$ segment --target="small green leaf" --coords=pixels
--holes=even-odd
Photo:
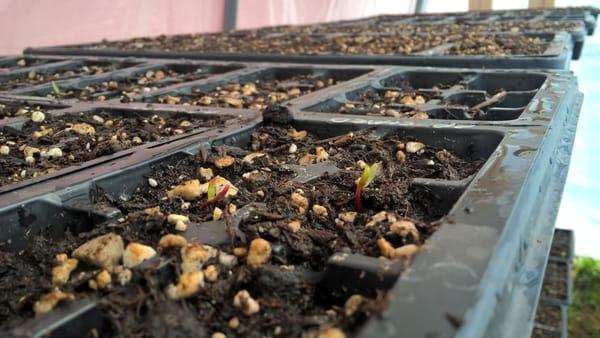
[[[55,82],[56,81],[51,81],[52,88],[56,96],[61,96],[62,94],[58,86]]]
[[[216,181],[218,177],[219,176],[215,176],[209,181],[207,193],[208,201],[211,202],[216,196]]]
[[[374,179],[376,175],[379,168],[379,163],[375,163],[370,166],[365,166],[365,167],[358,183],[357,186],[362,189],[366,188]]]

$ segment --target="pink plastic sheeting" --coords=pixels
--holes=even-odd
[[[352,19],[381,14],[404,14],[414,12],[416,0],[239,0],[237,22],[237,29],[254,28],[265,26],[288,24],[304,24]]]
[[[224,0],[0,0],[0,55],[20,53],[24,48],[84,43],[108,39],[113,40],[144,36],[221,31],[223,26]],[[237,25],[238,29],[284,24],[299,24],[352,19],[379,14],[409,13],[414,10],[415,0],[239,0]]]
[[[25,47],[33,47],[72,44],[98,41],[102,39],[122,39],[141,36],[153,36],[163,34],[173,34],[218,31],[222,31],[224,0],[21,0],[0,0],[0,55],[20,53]]]

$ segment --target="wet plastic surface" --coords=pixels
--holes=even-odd
[[[109,109],[150,113],[165,112],[185,112],[190,114],[234,116],[223,127],[199,131],[126,150],[127,154],[114,155],[33,181],[2,187],[0,194],[0,216],[4,220],[0,241],[15,251],[23,246],[26,233],[36,233],[42,227],[51,225],[53,237],[59,239],[67,228],[78,233],[103,222],[114,222],[123,215],[118,210],[95,204],[101,194],[125,200],[145,181],[153,166],[174,161],[198,152],[200,148],[224,144],[237,145],[247,143],[252,130],[264,123],[258,111],[223,108],[157,104],[151,101],[162,95],[188,92],[195,86],[214,87],[222,83],[252,81],[281,74],[302,74],[319,77],[335,76],[347,81],[282,103],[281,108],[264,116],[270,121],[288,123],[324,138],[371,127],[381,138],[390,135],[412,136],[425,143],[446,148],[461,155],[487,158],[486,163],[475,175],[460,181],[414,179],[412,187],[432,191],[448,214],[440,222],[440,230],[433,235],[408,269],[396,263],[365,256],[341,253],[333,255],[315,279],[321,292],[338,295],[357,293],[373,295],[376,290],[389,290],[390,305],[380,318],[372,317],[358,333],[358,337],[427,336],[527,336],[533,328],[533,316],[542,285],[542,274],[550,247],[555,216],[568,166],[581,98],[576,89],[576,79],[568,72],[554,71],[441,69],[405,67],[262,64],[247,64],[228,72],[189,82],[172,84],[152,92],[128,97],[133,103],[121,103],[119,98],[84,103],[69,99],[57,101],[36,98],[42,103],[71,105],[67,109],[47,112],[51,114]],[[460,82],[464,86],[442,91],[444,101],[477,103],[503,90],[509,91],[499,107],[489,108],[489,118],[477,121],[437,119],[422,120],[340,114],[335,111],[315,113],[313,107],[332,107],[350,92],[367,87],[377,90],[399,89],[401,83],[408,83],[418,91],[429,89],[439,82]],[[100,331],[98,310],[91,304],[66,306],[14,330],[28,330],[28,335],[83,336],[93,328]],[[160,64],[187,61],[139,60],[140,64],[132,68],[60,83],[61,90],[108,79],[135,77],[134,69],[145,71]],[[8,99],[33,99],[33,94],[45,95],[53,90],[48,84],[1,95]],[[2,124],[18,124],[24,117],[3,119]],[[218,241],[216,232],[199,234]],[[440,110],[439,101],[425,111]],[[513,323],[511,330],[505,330],[507,321]]]

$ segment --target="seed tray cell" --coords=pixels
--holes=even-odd
[[[185,84],[143,96],[136,99],[145,102],[153,102],[169,104],[182,104],[213,107],[263,109],[268,105],[283,103],[313,92],[317,92],[344,82],[349,81],[371,72],[374,69],[361,67],[353,68],[326,68],[299,66],[291,66],[275,67],[269,65],[253,69],[246,73],[213,81],[209,81],[195,85]]]
[[[415,35],[389,34],[316,34],[298,37],[301,41],[296,44],[289,44],[294,40],[284,35],[267,39],[263,36],[255,38],[256,44],[249,43],[247,36],[228,39],[232,48],[224,49],[222,43],[215,43],[215,50],[193,49],[193,42],[181,43],[184,39],[198,41],[198,35],[162,37],[155,40],[144,38],[154,43],[117,42],[117,47],[110,45],[102,45],[101,47],[79,46],[31,49],[25,50],[26,54],[44,54],[114,56],[129,56],[159,58],[179,58],[213,60],[311,63],[342,64],[387,64],[487,68],[539,68],[562,69],[568,68],[573,46],[571,36],[563,32],[556,33],[524,33],[519,35],[505,34],[475,34],[467,39],[473,44],[479,44],[483,39],[493,47],[495,53],[486,55],[460,55],[474,53],[469,48],[465,48],[462,35],[451,36],[443,35],[433,37],[431,41],[424,35],[414,43]],[[118,43],[132,47],[119,49]],[[287,42],[281,45],[272,43],[281,40]],[[264,46],[265,41],[271,42],[272,46]],[[377,46],[367,42],[376,40]],[[522,55],[520,49],[526,51],[527,55]],[[456,48],[460,42],[464,46]],[[402,46],[402,50],[398,50],[398,46]],[[241,40],[238,44],[235,39]],[[183,51],[181,46],[186,46]]]
[[[4,99],[0,96],[0,120],[7,118],[17,117],[31,114],[34,111],[38,110],[44,112],[50,109],[68,108],[68,106],[46,101],[47,100],[14,100],[7,98]]]
[[[324,141],[314,144],[297,141],[300,152],[295,159],[317,150],[313,146],[320,143],[329,153],[329,161],[339,161],[335,148],[363,135],[363,131],[382,139],[417,140],[433,148],[443,148],[459,158],[484,161],[475,172],[469,171],[462,175],[417,177],[408,185],[409,193],[433,204],[423,210],[397,208],[395,202],[390,205],[396,212],[414,217],[423,236],[431,235],[408,269],[406,261],[387,261],[374,257],[367,249],[356,251],[328,246],[333,217],[304,223],[311,240],[321,244],[313,248],[329,248],[308,265],[276,242],[287,230],[273,224],[289,221],[277,217],[278,209],[260,212],[261,205],[249,203],[259,195],[246,195],[248,190],[239,176],[247,170],[274,165],[263,156],[254,158],[254,164],[243,164],[249,152],[267,151],[261,147],[269,146],[279,148],[280,166],[285,158],[289,169],[265,171],[271,176],[293,178],[278,185],[277,190],[303,187],[313,203],[323,203],[330,212],[341,210],[334,202],[321,199],[322,189],[307,189],[337,177],[347,177],[351,181],[360,175],[360,169],[349,167],[356,162],[325,168],[312,163],[308,174],[301,172],[288,157],[288,143],[283,148],[267,140],[281,136],[267,126],[248,124],[236,131],[231,130],[213,139],[197,136],[170,143],[168,151],[156,152],[128,167],[116,165],[118,169],[78,184],[59,185],[53,193],[30,195],[28,199],[0,196],[0,215],[12,222],[0,241],[5,249],[20,250],[32,241],[23,239],[39,234],[42,228],[54,235],[46,237],[60,239],[67,228],[77,233],[80,241],[107,231],[122,231],[118,224],[136,224],[142,205],[139,197],[158,198],[149,187],[149,178],[157,179],[159,189],[168,189],[195,174],[205,157],[207,166],[226,154],[235,158],[236,165],[221,172],[241,187],[238,198],[245,212],[255,213],[259,218],[232,217],[233,233],[242,246],[257,235],[273,241],[273,261],[295,265],[299,275],[287,275],[286,290],[300,290],[295,281],[301,278],[306,295],[316,295],[313,309],[318,313],[336,304],[343,307],[345,299],[354,292],[374,297],[374,290],[389,290],[390,307],[378,318],[373,317],[359,332],[358,336],[394,336],[399,332],[411,336],[423,336],[427,334],[454,335],[459,329],[476,328],[487,323],[491,319],[476,320],[466,314],[468,309],[489,303],[478,295],[478,286],[490,282],[484,277],[489,269],[488,265],[498,247],[507,246],[516,253],[515,241],[505,239],[506,234],[516,234],[521,225],[512,209],[517,205],[521,208],[518,213],[536,219],[542,197],[552,196],[555,186],[564,184],[562,173],[566,168],[572,139],[565,138],[564,129],[575,124],[578,111],[562,110],[556,107],[551,126],[533,126],[525,128],[483,126],[470,128],[417,126],[372,126],[367,123],[334,123],[316,115],[305,114],[289,121],[297,131],[306,130]],[[231,234],[205,218],[190,217],[192,221],[184,235],[227,250]],[[524,247],[519,256],[502,256],[508,271],[522,263],[518,257],[527,257],[535,248]],[[423,152],[427,162],[414,162],[408,153],[407,163],[421,163],[425,168],[441,160],[431,153]],[[180,202],[164,202],[159,202],[164,213],[181,212]],[[374,194],[366,193],[367,208],[386,209]],[[276,277],[286,269],[267,264],[262,275]],[[354,330],[362,322],[351,319],[349,324],[341,324],[335,316],[325,321],[337,323],[348,330]],[[358,144],[351,154],[372,160],[366,152]],[[261,282],[272,287],[265,288],[275,295],[286,291],[277,289],[264,278]],[[150,233],[146,243],[155,245],[160,233]],[[539,292],[542,278],[526,284]],[[284,118],[285,112],[271,112],[265,117]],[[351,204],[346,191],[335,199]],[[441,220],[431,223],[432,207],[442,214],[433,213],[434,219],[447,213]],[[522,241],[536,243],[529,233],[523,233]],[[249,291],[265,301],[259,287]],[[222,309],[231,309],[230,300],[227,296]],[[103,303],[95,301],[96,306],[104,316]],[[524,219],[536,230],[540,227],[538,223]],[[195,203],[187,213],[200,212]],[[424,318],[425,314],[430,318],[426,324],[414,318]],[[285,331],[297,329],[295,325],[282,327]],[[562,159],[548,165],[549,157]],[[133,232],[122,233],[129,242]],[[247,336],[265,332],[243,331]],[[211,232],[196,232],[192,229],[212,229]],[[177,163],[193,163],[187,169]],[[306,214],[316,217],[314,207]],[[203,325],[197,322],[194,327],[201,331]],[[556,147],[557,138],[566,143]],[[217,317],[213,323],[227,323]],[[266,208],[279,208],[276,202]],[[289,217],[295,211],[287,210],[285,215]],[[37,327],[28,322],[22,327]],[[263,191],[266,197],[275,192]],[[368,300],[366,304],[381,306]],[[207,227],[195,227],[199,222]],[[348,276],[341,282],[338,276]],[[507,276],[502,283],[509,283]]]
[[[160,150],[176,141],[180,142],[191,136],[210,135],[229,128],[234,128],[238,122],[251,117],[252,113],[243,118],[238,113],[222,112],[217,115],[213,112],[201,112],[188,107],[149,109],[145,106],[136,104],[124,105],[106,103],[100,106],[77,104],[70,108],[59,110],[46,110],[43,122],[33,122],[31,118],[33,113],[20,117],[0,120],[0,143],[8,147],[10,153],[0,156],[3,170],[0,187],[0,195],[23,197],[62,185],[68,185],[98,174],[96,167],[111,168],[119,168],[117,162],[129,165],[136,162],[141,154]]]
[[[154,63],[150,62],[131,68],[109,73],[85,78],[56,82],[56,86],[48,84],[12,91],[11,94],[45,97],[51,99],[89,101],[104,101],[112,99],[119,99],[124,102],[129,101],[131,96],[146,92],[156,91],[160,88],[174,85],[188,81],[192,82],[242,68],[236,65],[181,63]]]
[[[60,62],[55,62],[20,70],[2,73],[0,73],[0,91],[9,91],[21,88],[45,84],[49,85],[53,81],[58,81],[101,74],[132,66],[135,64],[131,62],[111,61],[74,60],[67,60]]]

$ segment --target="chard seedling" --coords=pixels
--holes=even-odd
[[[232,184],[227,180],[219,176],[215,176],[209,181],[207,194],[209,203],[215,203],[225,198]]]
[[[376,175],[379,168],[379,163],[373,163],[375,164],[365,166],[362,174],[360,178],[356,184],[355,199],[355,207],[358,212],[362,212],[363,209],[362,196],[364,190],[374,179]]]
[[[56,81],[51,81],[52,88],[54,93],[57,97],[62,96],[62,94],[59,87],[58,86],[55,82]]]

